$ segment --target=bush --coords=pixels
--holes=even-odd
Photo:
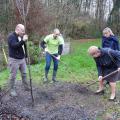
[[[28,47],[30,58],[30,63],[33,64],[37,64],[39,61],[40,48],[39,47],[39,41],[33,41],[35,42],[29,41],[28,43]]]
[[[80,20],[82,21],[78,20],[75,20],[73,24],[72,22],[72,30],[69,34],[69,36],[73,38],[74,39],[87,38],[87,39],[90,38],[96,38],[101,36],[101,32],[97,26],[92,22],[88,21],[84,21]]]
[[[1,71],[7,67],[7,64],[5,60],[4,56],[2,52],[0,52],[0,64],[1,62],[0,67],[0,71]]]

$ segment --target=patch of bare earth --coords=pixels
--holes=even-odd
[[[8,92],[2,97],[4,90],[0,92],[1,93],[0,106],[0,120],[96,120],[96,117],[98,113],[100,113],[104,112],[105,105],[103,102],[103,96],[98,96],[94,95],[94,92],[88,88],[86,88],[79,84],[65,83],[61,83],[59,82],[55,84],[45,84],[41,86],[37,87],[38,86],[33,86],[34,101],[34,106],[32,106],[31,96],[29,91],[25,91],[22,87],[21,83],[17,81],[16,88],[18,95],[17,97],[11,97]],[[107,102],[108,106],[112,104],[111,103]]]
[[[92,41],[96,41],[96,39],[81,39],[77,41],[81,42],[79,43],[91,42]]]

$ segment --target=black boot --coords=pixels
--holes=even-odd
[[[30,90],[30,86],[29,86],[27,81],[27,77],[26,73],[22,75],[22,83],[24,87],[25,90],[28,91]]]
[[[45,73],[44,82],[48,82],[48,71],[45,70]]]
[[[53,82],[57,82],[56,77],[57,71],[54,70],[53,73],[52,80]]]
[[[12,97],[16,97],[17,95],[15,88],[15,79],[14,78],[10,78],[10,94]]]

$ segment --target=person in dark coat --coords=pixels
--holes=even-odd
[[[104,80],[108,81],[110,83],[111,91],[111,95],[109,99],[110,100],[114,100],[116,96],[116,81],[120,79],[120,72],[119,74],[120,68],[120,52],[116,50],[113,50],[109,48],[99,48],[95,46],[91,46],[88,50],[88,52],[94,59],[95,60],[98,72],[99,88],[96,92],[96,94],[103,93],[104,91],[104,87],[103,83],[104,81],[103,77],[109,74],[114,71],[118,70],[118,72],[117,72],[112,75],[111,75]]]
[[[110,48],[114,50],[120,50],[119,45],[119,41],[117,37],[113,34],[112,30],[108,27],[107,27],[103,30],[102,43],[102,48]],[[108,82],[107,80],[106,85],[110,83]]]
[[[114,50],[120,50],[119,46],[119,42],[117,37],[115,36],[110,28],[106,27],[103,31],[102,44],[102,48],[110,48]]]
[[[22,80],[23,85],[25,89],[25,90],[29,90],[29,86],[27,82],[27,76],[26,67],[26,63],[25,59],[27,56],[27,54],[26,43],[25,43],[28,39],[28,35],[25,34],[25,29],[24,25],[20,24],[18,24],[15,29],[15,31],[10,34],[9,34],[8,38],[8,42],[9,56],[8,61],[10,72],[10,95],[14,97],[17,96],[16,88],[15,87],[15,82],[18,69],[19,71],[20,69]]]

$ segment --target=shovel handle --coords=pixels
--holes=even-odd
[[[116,70],[103,77],[103,81],[104,80],[108,77],[120,71]],[[94,81],[94,82],[87,85],[86,87],[88,87],[97,83],[99,81]]]
[[[4,56],[6,62],[8,65],[8,62],[6,54],[4,48],[2,48],[2,49]]]
[[[47,53],[51,55],[51,56],[57,60],[58,60],[55,55],[52,54],[47,51]],[[60,61],[60,60],[59,59],[59,61]]]
[[[118,70],[116,70],[103,77],[103,80],[112,75],[118,72]]]

